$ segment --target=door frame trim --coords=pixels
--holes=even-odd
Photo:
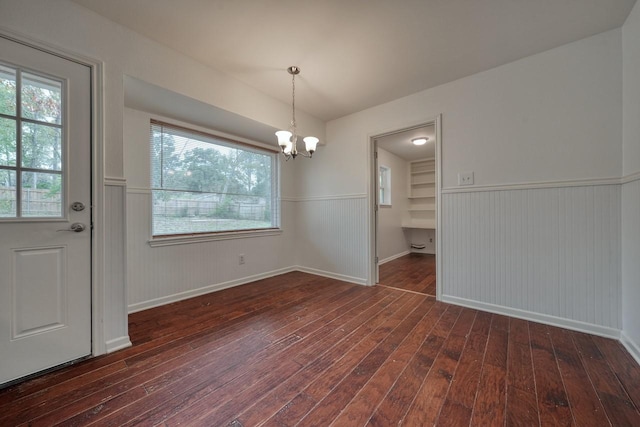
[[[96,356],[106,353],[104,322],[104,245],[105,241],[104,230],[104,168],[104,95],[103,91],[104,81],[104,62],[34,38],[30,36],[5,27],[0,25],[0,36],[9,40],[88,67],[91,74],[91,86],[90,90],[91,104],[91,188],[92,213],[91,218],[93,226],[91,243],[91,356]]]
[[[376,253],[376,231],[375,205],[377,201],[377,194],[375,160],[374,153],[376,146],[375,140],[379,137],[430,124],[435,125],[436,143],[435,152],[436,174],[436,222],[437,226],[435,231],[436,239],[436,299],[441,300],[443,282],[442,273],[442,243],[441,239],[442,219],[441,213],[442,177],[442,113],[432,117],[387,128],[367,135],[368,168],[367,181],[368,240],[367,261],[367,285],[376,285],[377,265],[375,261]]]

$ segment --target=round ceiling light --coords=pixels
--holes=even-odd
[[[415,138],[411,140],[414,145],[418,146],[426,144],[426,142],[430,139],[427,137],[418,137],[420,138]]]

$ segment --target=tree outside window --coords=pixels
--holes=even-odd
[[[153,236],[161,236],[224,232],[277,228],[279,224],[277,197],[277,158],[276,153],[214,136],[153,121],[151,125],[151,171]]]

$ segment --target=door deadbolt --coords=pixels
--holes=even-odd
[[[73,202],[71,205],[71,209],[74,211],[82,211],[85,209],[85,205],[81,202]]]

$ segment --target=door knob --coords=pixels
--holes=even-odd
[[[70,228],[66,229],[57,230],[58,232],[63,231],[81,232],[85,230],[86,229],[86,225],[81,223],[75,223],[71,224]]]

